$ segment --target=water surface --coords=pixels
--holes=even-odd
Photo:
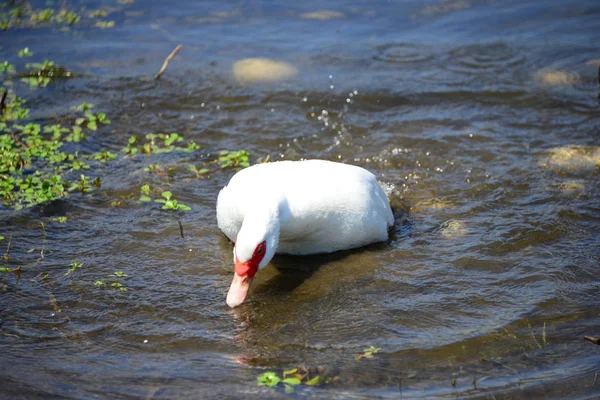
[[[600,5],[594,1],[408,1],[200,2],[146,0],[123,6],[109,0],[74,3],[91,8],[112,7],[116,27],[105,30],[77,26],[67,33],[49,28],[2,31],[1,58],[16,62],[16,51],[24,47],[84,75],[25,95],[35,121],[47,123],[67,114],[69,107],[87,100],[114,122],[85,143],[83,151],[120,150],[131,135],[175,131],[202,145],[200,152],[121,158],[102,169],[103,187],[91,196],[73,196],[44,207],[16,213],[1,208],[0,233],[12,237],[10,267],[23,266],[22,279],[0,275],[0,367],[3,377],[0,395],[5,398],[285,398],[283,390],[255,386],[258,374],[303,366],[340,378],[324,386],[299,388],[295,396],[321,398],[493,398],[591,397],[599,394],[600,348],[582,339],[584,335],[600,336],[600,248],[599,111],[597,77]],[[215,199],[235,170],[216,171],[199,180],[186,166],[214,159],[218,150],[248,149],[254,160],[269,155],[271,159],[321,158],[362,165],[394,188],[409,215],[387,242],[356,251],[304,258],[280,257],[257,275],[247,302],[231,311],[224,300],[232,276],[231,245],[216,227]],[[248,57],[265,57],[292,64],[299,72],[292,78],[267,84],[235,81],[231,65]],[[158,205],[132,201],[144,183],[170,190],[193,210],[180,214],[161,211]],[[92,284],[117,270],[127,273],[126,292],[104,290]],[[184,46],[160,81],[151,80],[170,51],[180,42]],[[370,345],[383,348],[375,358],[356,361],[354,356]],[[167,175],[148,174],[143,168],[151,164],[174,166]],[[76,260],[85,264],[81,270],[66,276],[67,265]],[[51,216],[68,215],[67,225],[48,222]],[[180,240],[178,218],[184,226],[186,241]],[[335,13],[311,15],[325,9]],[[39,276],[48,271],[49,283]]]

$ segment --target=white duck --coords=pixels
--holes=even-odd
[[[388,229],[394,221],[388,198],[373,174],[362,168],[351,165],[321,160],[288,161],[260,164],[241,170],[233,176],[228,185],[220,191],[217,202],[217,214],[218,226],[229,239],[234,242],[233,257],[235,265],[234,277],[227,296],[227,305],[235,308],[245,300],[251,283],[256,272],[265,267],[276,253],[299,255],[327,253],[364,246],[376,242],[388,240]]]

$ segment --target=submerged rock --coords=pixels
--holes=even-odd
[[[541,167],[565,169],[572,171],[582,171],[595,169],[600,167],[600,146],[583,146],[572,145],[549,149],[547,157],[540,162]]]
[[[542,86],[567,86],[576,84],[580,82],[580,78],[578,74],[574,72],[569,72],[557,70],[542,70],[537,72],[536,77],[538,83]]]
[[[291,78],[297,74],[297,68],[290,64],[265,58],[250,58],[238,61],[233,64],[233,74],[237,81],[241,83],[248,83],[273,82],[285,80]]]
[[[300,15],[303,19],[324,20],[329,20],[337,18],[341,18],[344,17],[344,14],[338,11],[324,10],[319,10],[317,11],[304,13]]]

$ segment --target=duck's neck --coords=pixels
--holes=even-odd
[[[280,228],[282,220],[287,219],[287,210],[283,197],[279,196],[270,196],[268,201],[258,204],[253,204],[247,212],[236,240],[236,254],[241,259],[245,259],[252,256],[257,244],[265,240],[267,245],[267,249],[265,259],[267,263],[274,254],[279,244]],[[264,267],[265,263],[260,267]]]

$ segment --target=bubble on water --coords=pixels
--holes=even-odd
[[[148,343],[148,340],[146,339],[144,339],[143,343]]]
[[[273,113],[275,111],[274,107],[273,109],[272,107],[270,111]]]
[[[329,79],[333,79],[333,75],[329,75]]]
[[[205,105],[205,103],[201,103],[201,105],[199,106],[204,107]]]
[[[334,85],[330,85],[330,89],[334,89]]]
[[[301,100],[304,102],[307,102],[308,98],[307,100],[307,97],[305,97]]]
[[[354,95],[357,95],[359,93],[357,92],[359,91],[355,90],[353,91]]]
[[[472,132],[471,134],[470,132],[469,137],[472,138],[473,136]]]
[[[346,100],[347,103],[350,103],[351,101],[350,97],[349,99],[348,97]]]

